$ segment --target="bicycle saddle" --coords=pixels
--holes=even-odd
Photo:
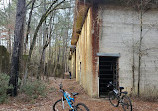
[[[121,90],[125,88],[124,87],[120,87]]]
[[[79,94],[80,93],[70,93],[74,96],[75,96]]]

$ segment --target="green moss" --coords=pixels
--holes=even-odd
[[[30,56],[28,55],[22,55],[22,59],[23,61],[27,61],[27,58]]]
[[[8,67],[10,66],[9,61],[10,57],[8,56],[10,56],[8,51],[7,53],[7,49],[3,46],[0,46],[0,72],[7,73],[8,73],[10,68]]]

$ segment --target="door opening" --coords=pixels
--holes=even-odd
[[[118,85],[118,57],[114,57],[100,56],[99,59],[99,97],[107,97],[108,93],[109,89],[108,91],[107,85],[109,82],[110,81],[111,81],[116,84],[117,87]]]

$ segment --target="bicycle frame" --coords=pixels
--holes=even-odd
[[[64,108],[64,100],[66,100],[68,104],[71,109],[74,109],[72,105],[72,101],[75,102],[75,99],[70,97],[71,96],[67,95],[67,94],[64,90],[63,95],[62,101],[63,103],[63,110]]]
[[[110,83],[106,86],[108,87],[112,86],[113,87],[112,91],[118,96],[120,96],[118,97],[122,96],[122,92],[123,94],[122,89],[120,89],[119,90],[116,88],[115,87],[114,83],[113,85],[112,82],[108,82]]]
[[[113,90],[112,90],[117,98],[119,103],[122,104],[123,103],[122,100],[122,96],[127,94],[124,94],[124,92],[122,92],[122,89],[119,89],[119,90],[115,88],[115,85],[111,83],[113,82],[108,82],[110,83],[106,86],[108,87],[113,86]],[[123,87],[123,89],[124,89],[124,88]]]
[[[116,107],[120,106],[118,105],[121,104],[123,109],[125,110],[123,111],[126,111],[126,108],[129,109],[131,110],[129,111],[132,111],[132,106],[130,98],[126,95],[129,93],[125,91],[121,91],[125,88],[123,87],[119,87],[119,89],[115,88],[115,85],[111,83],[113,82],[108,82],[110,83],[106,86],[109,87],[113,86],[111,87],[113,87],[112,91],[109,92],[109,100],[111,104],[115,107]],[[113,99],[114,101],[116,97],[117,101],[116,99],[117,102],[113,102]],[[124,101],[125,98],[127,101]],[[124,107],[125,105],[126,107]]]
[[[63,89],[62,83],[58,86],[60,86],[60,91],[62,94],[62,98],[56,101],[53,106],[53,110],[55,111],[64,110],[65,111],[66,108],[66,111],[69,109],[69,111],[77,111],[78,109],[83,110],[89,111],[88,107],[83,103],[79,103],[75,104],[75,98],[77,97],[74,97],[80,93],[73,92],[72,94],[71,92],[71,95]],[[65,99],[66,101],[68,104],[67,106],[67,103],[65,108],[64,103]]]

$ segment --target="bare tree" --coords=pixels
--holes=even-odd
[[[27,27],[26,37],[24,45],[25,50],[25,54],[26,54],[28,41],[28,37],[30,32],[30,28],[32,28],[30,26],[32,17],[32,13],[34,8],[34,5],[36,0],[33,0],[32,3],[31,10],[30,10],[28,22]]]
[[[140,95],[140,91],[141,75],[141,70],[142,62],[143,62],[142,58],[144,54],[144,50],[142,50],[143,48],[143,37],[144,39],[143,30],[143,14],[147,12],[147,11],[153,7],[157,7],[157,3],[156,2],[158,1],[152,0],[120,0],[123,4],[127,4],[126,5],[131,7],[139,13],[140,19],[140,32],[139,41],[135,44],[133,44],[133,63],[132,68],[133,74],[132,78],[133,76],[133,84],[132,89],[135,89],[136,86],[137,90],[137,94],[139,98]],[[138,60],[138,76],[137,85],[135,85],[135,63],[134,65],[135,60],[134,56],[135,50],[135,48],[134,48],[137,43],[138,47],[138,54],[137,52]],[[145,35],[147,33],[146,31]],[[153,49],[152,47],[151,49]]]
[[[61,5],[65,0],[61,1],[60,3],[56,4],[58,0],[56,0],[50,6],[47,10],[42,16],[39,23],[38,26],[37,26],[33,37],[33,40],[30,47],[30,50],[29,50],[29,58],[31,58],[32,52],[34,47],[35,46],[36,38],[37,38],[37,35],[39,30],[42,24],[46,19],[50,13],[51,14],[58,6]],[[54,7],[53,6],[54,4],[56,4]],[[53,8],[52,7],[53,7]]]
[[[37,37],[38,32],[43,23],[44,21],[45,23],[45,21],[50,14],[55,10],[56,10],[56,8],[62,4],[62,3],[66,1],[64,0],[62,0],[62,1],[58,3],[58,0],[54,0],[56,1],[53,1],[51,5],[50,5],[46,11],[42,16],[40,19],[40,20],[36,28],[34,33],[32,42],[30,46],[29,54],[29,58],[28,56],[25,72],[24,77],[22,84],[22,86],[25,82],[28,75],[28,63],[30,62],[32,53],[33,51],[33,49],[35,45]],[[45,49],[44,50],[45,52]]]
[[[19,73],[19,60],[22,52],[20,51],[22,51],[22,47],[23,43],[22,43],[24,35],[25,18],[26,6],[25,8],[26,1],[24,0],[18,0],[17,4],[17,8],[16,21],[14,33],[14,45],[12,54],[11,67],[11,75],[10,75],[11,77],[9,83],[10,87],[12,84],[13,88],[11,91],[11,95],[13,96],[17,96],[18,79]]]
[[[11,53],[11,30],[9,26],[8,32],[9,38],[9,42],[8,40],[9,44],[9,53]],[[10,19],[11,9],[11,5],[10,0],[9,1],[9,21]]]

